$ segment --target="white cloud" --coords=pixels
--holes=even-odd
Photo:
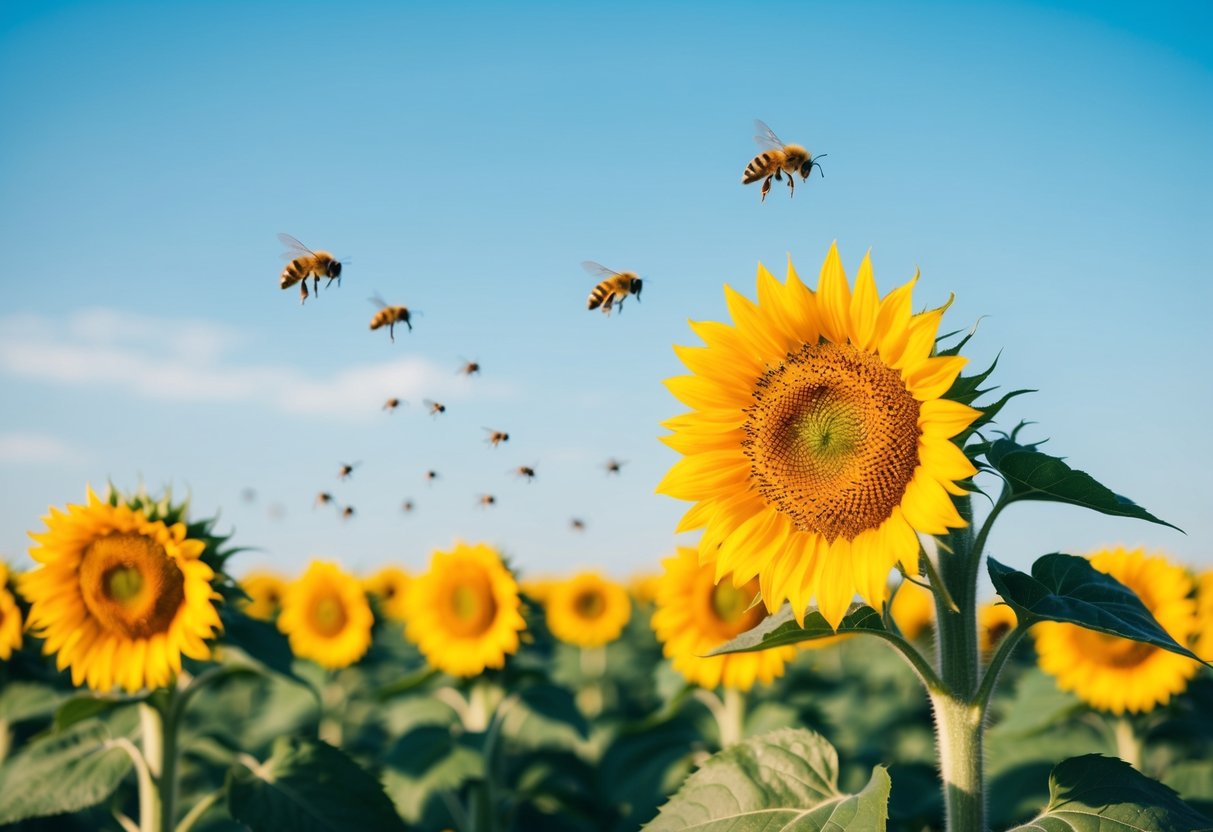
[[[79,458],[79,454],[75,453],[67,443],[55,437],[44,434],[17,432],[0,434],[0,464],[38,464],[57,463]]]
[[[355,365],[327,375],[312,374],[290,364],[234,363],[229,354],[248,338],[239,330],[215,322],[159,319],[108,309],[88,309],[68,314],[66,321],[31,314],[0,319],[0,373],[64,386],[105,387],[160,401],[258,403],[290,413],[359,420],[372,417],[387,395],[418,400],[423,396],[467,399],[473,388],[466,378],[456,376],[451,367],[414,356],[371,364]],[[475,382],[476,393],[500,396],[510,392],[504,385]]]

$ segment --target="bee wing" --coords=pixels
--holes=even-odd
[[[581,264],[584,270],[593,276],[600,278],[605,278],[615,276],[620,273],[592,261],[583,261]]]
[[[754,124],[757,132],[754,138],[757,144],[765,148],[776,149],[784,148],[784,144],[769,127],[761,120],[755,119]]]
[[[293,260],[301,256],[307,255],[314,256],[312,251],[298,240],[290,235],[283,233],[278,233],[278,239],[288,249],[281,254],[282,258],[288,260]]]
[[[368,299],[368,301],[375,305],[379,309],[387,308],[387,304],[377,292],[375,295]]]

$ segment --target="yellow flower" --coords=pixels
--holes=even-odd
[[[935,603],[933,593],[920,585],[904,579],[900,585],[890,604],[890,614],[898,628],[906,638],[912,640],[918,637],[926,628],[933,626],[935,619]]]
[[[119,499],[118,506],[103,501],[89,488],[86,505],[69,505],[65,512],[51,506],[44,533],[30,533],[38,545],[30,548],[30,555],[40,566],[22,576],[21,591],[30,602],[29,627],[44,640],[44,653],[56,653],[58,669],[70,667],[73,684],[106,693],[118,685],[130,692],[167,686],[181,670],[181,654],[204,661],[212,655],[207,643],[222,626],[214,603],[220,596],[210,586],[215,572],[200,558],[207,544],[186,537],[186,524],[151,521],[142,510],[134,510]]]
[[[1008,605],[1001,603],[987,603],[980,606],[978,610],[978,619],[980,650],[984,654],[992,653],[1002,638],[1018,625],[1017,615]]]
[[[411,578],[408,572],[398,567],[389,565],[382,568],[373,575],[363,580],[363,585],[367,593],[378,598],[385,615],[399,621],[406,621],[406,609],[407,591]]]
[[[711,689],[719,685],[747,692],[757,680],[766,684],[783,674],[785,665],[798,651],[790,646],[755,652],[708,657],[707,652],[759,624],[768,615],[761,605],[750,607],[758,589],[756,578],[738,589],[729,582],[715,583],[712,565],[701,566],[696,549],[679,547],[676,555],[663,561],[665,572],[660,576],[652,624],[658,639],[663,642],[663,654],[672,660],[673,667],[692,683]]]
[[[267,571],[251,572],[239,583],[241,587],[251,598],[244,607],[244,612],[251,617],[267,621],[273,621],[281,609],[282,601],[288,582],[277,574]]]
[[[1197,608],[1198,632],[1193,651],[1203,659],[1207,661],[1213,661],[1213,570],[1202,573],[1197,579],[1197,592],[1196,596]]]
[[[373,617],[368,601],[359,581],[332,562],[313,561],[302,577],[289,584],[283,598],[277,627],[288,637],[293,653],[299,657],[309,659],[330,670],[346,667],[358,661],[370,647]]]
[[[1063,623],[1043,622],[1033,627],[1040,668],[1056,677],[1060,688],[1074,693],[1094,708],[1119,714],[1126,712],[1147,712],[1183,691],[1200,666],[1192,660],[1157,647]],[[1119,547],[1097,552],[1089,558],[1095,570],[1108,574],[1135,592],[1160,625],[1181,645],[1189,644],[1197,626],[1194,602],[1189,598],[1193,584],[1184,570],[1160,556],[1146,556],[1141,548],[1129,551]]]
[[[20,648],[22,641],[22,616],[8,585],[8,566],[0,561],[0,661],[9,659],[13,651]]]
[[[758,266],[757,304],[724,287],[733,325],[711,322],[690,324],[707,346],[674,348],[692,374],[666,380],[667,387],[693,411],[662,424],[674,432],[663,440],[682,455],[657,488],[660,493],[694,502],[677,531],[703,528],[700,556],[714,562],[717,581],[730,572],[736,587],[758,577],[764,602],[772,613],[787,599],[799,621],[814,598],[826,620],[837,627],[856,593],[878,609],[887,596],[887,575],[899,560],[911,575],[918,572],[919,543],[915,533],[940,534],[964,524],[948,495],[966,493],[959,484],[976,471],[953,439],[981,414],[971,407],[943,398],[967,361],[963,357],[932,355],[943,308],[911,314],[911,294],[916,278],[879,299],[868,256],[859,265],[854,293],[849,286],[835,245],[824,262],[816,293],[801,283],[790,262],[785,284]]]
[[[503,668],[506,655],[518,652],[519,634],[525,628],[517,584],[496,550],[486,544],[466,544],[458,541],[451,551],[434,551],[428,572],[413,579],[409,586],[407,634],[434,667],[453,675],[468,677],[478,675],[486,668]]]
[[[554,578],[545,576],[525,579],[520,582],[520,592],[533,601],[541,604],[545,603],[552,589],[559,581]]]
[[[662,577],[661,573],[653,572],[641,572],[633,575],[628,582],[628,590],[633,599],[639,604],[654,604],[657,592]]]
[[[603,577],[595,572],[583,572],[554,585],[545,604],[547,624],[553,635],[559,640],[582,647],[598,647],[617,639],[630,618],[631,606],[626,590],[620,585]]]

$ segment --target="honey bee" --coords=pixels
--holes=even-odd
[[[771,188],[772,179],[781,180],[786,171],[790,198],[794,194],[794,175],[798,173],[803,180],[807,180],[814,166],[824,175],[818,160],[828,154],[811,155],[803,146],[783,143],[766,124],[759,120],[755,120],[755,141],[765,149],[750,161],[743,175],[742,184],[750,184],[764,178],[760,202],[764,201]]]
[[[445,405],[430,399],[424,399],[423,403],[429,411],[431,415],[435,416],[439,414],[444,413],[446,409]]]
[[[401,403],[401,399],[394,397],[387,399],[382,409],[386,411],[393,411],[399,407]]]
[[[509,434],[505,432],[485,427],[483,430],[487,431],[490,435],[486,438],[486,442],[490,443],[493,447],[497,447],[502,442],[508,442],[509,438]]]
[[[349,478],[355,468],[361,464],[359,461],[352,464],[342,463],[340,467],[338,477],[343,481]]]
[[[425,475],[427,482],[431,484],[439,478],[441,477],[438,472],[434,470],[428,470]]]
[[[536,474],[534,466],[520,466],[512,470],[512,473],[524,479],[529,483],[535,478]]]
[[[243,502],[250,504],[256,502],[257,497],[257,493],[255,489],[251,487],[246,487],[242,489],[240,496]]]
[[[343,520],[347,520],[351,518],[355,515],[355,509],[351,506],[346,506],[341,509],[341,517]]]
[[[308,298],[307,278],[313,278],[313,288],[318,295],[319,279],[327,278],[326,288],[335,280],[340,284],[342,265],[332,254],[326,251],[312,251],[290,235],[280,233],[277,238],[289,249],[282,255],[289,260],[280,277],[280,288],[285,290],[300,282],[301,304]]]
[[[467,376],[479,375],[481,370],[479,362],[464,360],[464,364],[457,373]]]
[[[414,510],[415,506],[414,502],[410,499],[406,499],[402,504],[401,508],[404,513],[410,513]]]
[[[614,458],[610,458],[603,466],[608,474],[619,474],[621,471],[621,467],[627,462],[617,460]]]
[[[572,518],[570,521],[570,526],[573,531],[580,532],[584,532],[586,528],[586,522],[580,518]]]
[[[586,272],[600,279],[599,283],[593,288],[587,299],[587,310],[594,310],[601,306],[604,314],[609,315],[614,305],[621,310],[624,299],[630,294],[635,295],[639,304],[643,281],[633,272],[617,272],[591,261],[583,261],[582,266]]]
[[[314,506],[318,506],[334,504],[334,498],[329,492],[321,492],[317,495]]]
[[[409,309],[404,306],[390,306],[377,295],[368,300],[378,307],[378,311],[371,318],[369,327],[372,331],[388,325],[391,340],[394,344],[394,326],[397,322],[406,324],[410,332],[412,331],[411,316]]]
[[[478,506],[486,508],[496,504],[496,498],[490,494],[483,494],[478,497]]]

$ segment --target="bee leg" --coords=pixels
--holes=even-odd
[[[394,322],[389,324],[389,332],[390,338],[392,343],[394,343]]]
[[[300,285],[301,289],[301,305],[305,303],[307,298],[309,294],[307,286],[306,278],[301,281]]]
[[[794,190],[795,186],[794,183],[794,177],[790,174],[787,179],[787,182],[789,190],[789,197],[794,196]]]
[[[313,289],[316,295],[319,296],[319,277],[318,275],[314,277],[314,282]]]
[[[768,176],[764,181],[762,185],[760,202],[764,202],[767,195],[771,188],[772,177]]]

